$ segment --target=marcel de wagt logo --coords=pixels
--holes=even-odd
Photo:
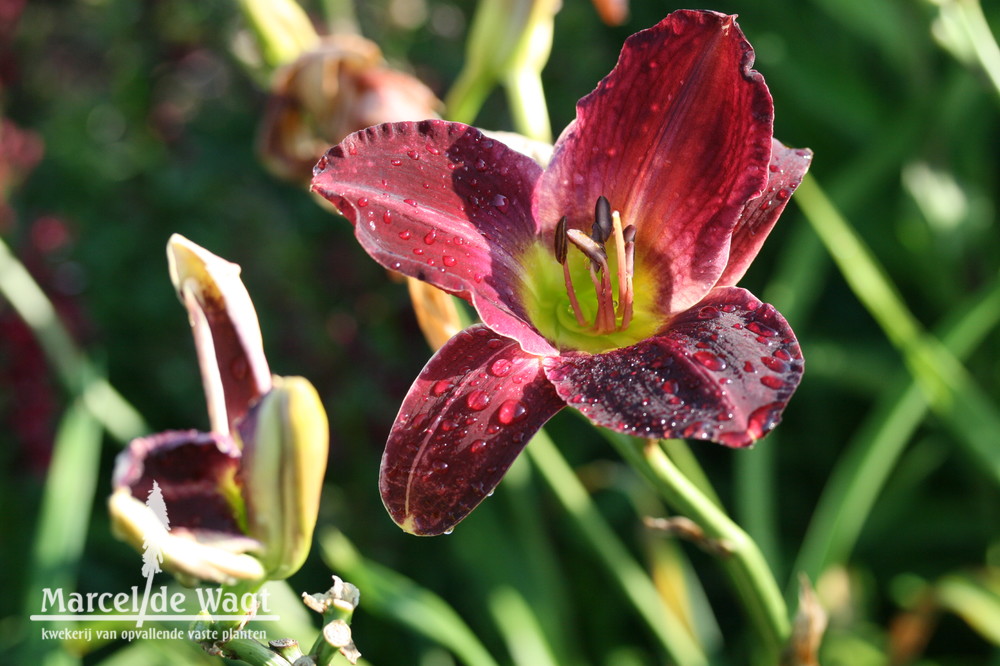
[[[146,581],[141,594],[139,585],[132,586],[129,591],[109,592],[67,592],[61,588],[44,588],[41,592],[41,613],[30,615],[32,621],[64,623],[68,622],[88,624],[95,622],[135,623],[135,629],[123,630],[68,626],[57,629],[42,629],[42,638],[54,640],[124,640],[173,638],[200,641],[213,641],[246,638],[266,640],[266,632],[243,629],[216,630],[204,621],[242,621],[256,609],[253,619],[257,621],[277,621],[280,617],[269,614],[269,590],[239,595],[216,587],[194,589],[194,595],[180,591],[171,591],[165,584],[153,589],[153,577],[159,572],[170,524],[166,505],[159,485],[154,481],[146,504],[158,519],[157,525],[144,533],[141,575]],[[185,622],[201,621],[197,627],[185,629],[143,626],[152,621]]]

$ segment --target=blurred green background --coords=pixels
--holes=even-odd
[[[81,349],[154,430],[208,426],[188,320],[168,281],[164,249],[175,231],[242,266],[275,374],[306,376],[317,386],[331,418],[332,446],[316,551],[289,583],[296,592],[326,589],[331,571],[359,585],[362,596],[352,629],[365,659],[374,664],[488,663],[457,646],[460,618],[497,664],[667,664],[663,646],[614,583],[591,545],[528,460],[521,460],[496,494],[449,536],[422,540],[400,533],[382,509],[376,482],[382,446],[404,393],[430,354],[412,315],[407,293],[358,248],[349,225],[322,208],[300,187],[280,182],[264,170],[253,145],[267,95],[245,56],[255,48],[235,1],[0,0],[0,113],[38,138],[45,154],[24,182],[6,182],[7,211],[0,218],[0,235],[52,298]],[[871,278],[857,258],[834,262],[829,251],[847,247],[843,238],[821,241],[815,229],[839,234],[814,187],[798,192],[742,285],[777,306],[797,332],[806,358],[805,378],[776,431],[748,453],[695,442],[691,447],[733,516],[759,543],[794,602],[799,568],[808,571],[830,616],[822,664],[1000,664],[1000,333],[1000,241],[996,213],[1000,180],[1000,56],[989,33],[972,33],[979,5],[969,0],[770,0],[718,1],[710,8],[737,14],[776,102],[775,135],[788,145],[814,150],[813,177],[885,271]],[[139,583],[140,556],[111,537],[105,503],[118,442],[73,414],[71,396],[7,302],[0,297],[0,644],[11,664],[31,653],[59,663],[195,663],[206,658],[180,645],[36,645],[37,583],[58,579],[81,591],[119,591]],[[677,575],[688,580],[691,621],[714,664],[749,664],[747,624],[728,582],[710,555],[645,530],[640,518],[666,511],[601,436],[571,413],[561,413],[547,429],[623,547],[651,576],[664,600],[677,594]],[[474,3],[439,0],[368,0],[353,3],[361,33],[379,44],[392,66],[414,73],[443,98],[462,66]],[[601,22],[590,1],[563,0],[543,81],[555,134],[573,118],[575,102],[612,68],[624,39],[679,7],[657,0],[633,2],[628,22],[614,28]],[[46,559],[38,527],[49,459],[58,431],[81,457],[54,494],[56,504],[83,502],[63,535],[81,547]],[[475,124],[490,129],[513,129],[505,97],[494,91]],[[891,286],[914,319],[895,311],[877,294]],[[319,26],[339,2],[305,5]],[[940,389],[930,410],[912,377]],[[1000,4],[984,2],[987,22],[1000,34]],[[365,560],[351,560],[347,538]],[[101,443],[88,460],[85,441]]]

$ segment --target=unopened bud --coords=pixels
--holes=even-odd
[[[246,509],[248,535],[262,543],[262,550],[258,555],[270,579],[283,579],[296,572],[304,562],[310,550],[326,467],[329,438],[327,417],[317,393],[308,381],[300,377],[275,378],[273,388],[263,396],[237,428],[243,444],[242,491]]]

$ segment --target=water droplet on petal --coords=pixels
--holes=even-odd
[[[497,417],[500,423],[504,425],[509,425],[524,418],[527,414],[527,411],[523,404],[516,400],[510,399],[501,404],[497,413]]]
[[[413,207],[417,207],[417,203],[415,200],[411,199],[404,199],[404,203],[408,204]]]
[[[402,160],[394,158],[390,160],[390,164],[393,166],[399,166],[402,164]]]
[[[411,232],[408,230],[404,230],[399,232],[399,237],[403,240],[408,240],[411,236]]]
[[[479,389],[473,391],[466,396],[466,403],[469,408],[475,411],[480,411],[486,408],[490,402],[490,396],[483,390]]]
[[[357,202],[358,207],[365,207],[367,206],[369,202],[367,198],[365,197],[360,197]]]
[[[506,212],[509,206],[509,201],[507,197],[501,194],[496,194],[491,201],[492,205],[498,209],[501,213]]]
[[[442,262],[445,266],[451,267],[455,265],[457,260],[453,256],[447,255],[443,255]]]
[[[771,370],[777,372],[786,372],[788,369],[788,365],[780,359],[773,357],[761,357],[760,359],[763,364]]]
[[[478,439],[473,441],[470,445],[469,449],[471,453],[476,454],[480,453],[485,450],[487,446],[487,442],[482,439]]]
[[[407,152],[407,156],[411,159],[416,160],[418,160],[420,157],[419,153],[415,150],[411,150]]]
[[[698,314],[698,319],[711,319],[716,317],[719,315],[719,311],[715,307],[709,306],[701,308]]]
[[[424,243],[427,245],[431,245],[435,242],[437,234],[435,229],[431,229],[424,237]]]
[[[454,421],[449,420],[445,420],[440,423],[440,429],[445,432],[449,432],[449,431],[453,430],[460,425]]]
[[[761,384],[771,389],[778,390],[785,388],[785,382],[779,377],[772,375],[767,375],[760,379]]]
[[[435,397],[439,397],[453,388],[454,386],[450,381],[446,380],[439,380],[432,385],[431,392]]]
[[[727,363],[722,359],[711,352],[705,351],[698,351],[693,354],[693,356],[700,364],[709,369],[715,371],[722,371],[727,367]]]
[[[383,213],[383,222],[386,224],[391,224],[392,220],[392,215],[391,211],[387,210]]]
[[[767,326],[756,321],[752,321],[746,325],[746,328],[760,336],[768,338],[777,336],[777,331]]]
[[[507,359],[496,359],[491,365],[489,370],[491,374],[497,377],[503,377],[509,374],[512,368],[512,362]]]

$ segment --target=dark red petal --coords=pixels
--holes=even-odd
[[[551,353],[553,348],[528,322],[520,297],[524,272],[520,256],[536,239],[537,229],[530,210],[530,196],[542,168],[531,159],[465,125],[438,121],[379,125],[354,134],[326,154],[316,167],[312,188],[328,199],[355,225],[355,233],[363,248],[383,266],[422,280],[471,301],[485,323],[499,333],[518,340],[527,352]]]
[[[189,431],[169,431],[135,439],[117,456],[112,481],[113,488],[128,487],[133,497],[145,502],[155,480],[160,488],[167,508],[171,528],[183,528],[224,533],[228,535],[244,535],[238,526],[235,510],[229,500],[241,458],[241,452],[229,435]]]
[[[552,161],[537,188],[534,213],[549,235],[562,215],[568,215],[571,227],[589,230],[597,197],[604,194],[622,215],[623,224],[637,225],[636,262],[646,261],[663,276],[662,304],[667,314],[682,311],[704,298],[722,273],[726,263],[732,230],[746,202],[760,193],[766,184],[772,132],[772,100],[761,75],[750,69],[754,54],[732,16],[702,11],[676,11],[654,27],[628,38],[616,67],[577,107],[577,118],[558,140]]]
[[[483,325],[475,325],[455,336],[433,356],[410,389],[393,426],[383,455],[380,477],[382,499],[393,520],[407,531],[421,535],[436,535],[450,530],[491,493],[533,434],[564,405],[543,374],[540,357],[524,353],[514,340],[497,336]]]
[[[546,358],[545,371],[560,396],[596,424],[627,433],[650,438],[687,438],[710,439],[734,448],[750,445],[779,423],[782,410],[802,378],[803,362],[799,346],[785,319],[771,306],[760,302],[744,289],[732,287],[714,289],[703,302],[672,320],[666,330],[635,345],[597,355],[577,355]]]
[[[767,186],[763,194],[747,203],[741,215],[733,234],[728,265],[719,280],[718,286],[735,285],[742,277],[753,260],[808,169],[812,159],[812,152],[806,149],[790,149],[774,139]]]

